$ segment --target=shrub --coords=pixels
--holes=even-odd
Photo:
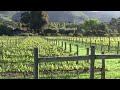
[[[79,33],[76,35],[81,37],[84,36],[80,33]]]
[[[69,35],[70,33],[74,34],[74,30],[65,30],[64,33],[65,35]]]
[[[45,34],[52,33],[57,33],[57,30],[47,29],[45,29],[44,32]]]
[[[64,29],[60,29],[59,28],[58,33],[63,34],[65,34],[65,30]]]
[[[105,38],[106,37],[110,36],[108,34],[104,34]]]
[[[35,36],[35,34],[31,33],[29,33],[29,36]]]
[[[70,33],[67,35],[72,36],[73,36],[73,33]]]
[[[0,35],[11,35],[12,33],[12,28],[10,28],[4,25],[0,25]]]
[[[57,33],[57,36],[61,36],[61,34],[59,33]]]
[[[47,33],[47,36],[51,36],[51,34],[49,33]]]
[[[29,36],[29,33],[21,33],[20,36]]]
[[[38,36],[38,33],[36,33],[32,35],[37,36]]]

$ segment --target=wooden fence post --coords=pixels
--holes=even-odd
[[[91,45],[91,36],[90,38],[90,47]]]
[[[96,46],[96,39],[95,41],[95,48]]]
[[[79,49],[77,44],[76,47],[77,52],[76,53],[78,57],[79,54]],[[77,59],[76,64],[78,64],[79,63]]]
[[[90,79],[94,79],[94,68],[95,56],[95,46],[91,46],[91,57],[90,70]]]
[[[57,45],[57,39],[56,41],[56,47]]]
[[[34,79],[39,79],[39,69],[38,56],[38,48],[34,48]]]
[[[67,49],[66,46],[66,41],[65,44],[65,51]]]
[[[72,52],[72,46],[70,42],[69,46],[70,48],[70,52]]]
[[[85,48],[87,45],[87,38],[85,42]]]
[[[119,48],[119,40],[118,42],[118,50]]]
[[[110,37],[109,36],[108,48],[108,53],[110,50],[110,43],[111,45],[110,41]]]
[[[103,49],[103,45],[101,43],[101,52]]]
[[[87,50],[86,55],[89,55],[89,48],[86,48],[86,52]],[[89,60],[86,61],[89,62]]]
[[[57,44],[55,42],[55,38],[54,40],[54,44]]]
[[[70,43],[70,38],[68,38],[68,42]]]
[[[83,36],[82,38],[82,46],[83,44]]]
[[[118,55],[119,53],[119,40],[118,42],[117,53]]]
[[[62,48],[63,46],[63,40],[62,42]]]
[[[5,44],[2,42],[2,58],[3,60],[3,56],[4,52],[3,53],[4,49],[3,51],[4,47],[3,45]]]
[[[59,40],[58,42],[58,47],[59,45]]]
[[[101,79],[105,79],[105,59],[106,58],[102,57],[102,66],[101,75]],[[104,52],[100,53],[103,54],[104,54]]]
[[[79,49],[78,45],[76,45],[77,55],[78,57],[79,53]]]

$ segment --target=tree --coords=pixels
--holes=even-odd
[[[28,24],[30,23],[30,12],[25,12],[21,14],[21,23]]]
[[[30,30],[30,20],[31,16],[30,18],[30,12],[25,12],[21,14],[21,21],[22,25],[20,26],[23,28],[27,28],[25,29]],[[20,28],[20,27],[19,26],[19,28]]]
[[[12,28],[5,26],[7,25],[0,24],[0,35],[11,35],[12,33]]]
[[[25,25],[30,28],[32,32],[37,33],[44,33],[44,30],[46,26],[47,28],[48,20],[48,12],[46,11],[32,11],[28,12],[24,12],[22,15],[21,13],[21,23],[27,24]]]
[[[84,21],[86,22],[81,23],[81,29],[84,29],[85,30],[85,34],[84,35],[90,34],[89,35],[91,34],[92,35],[96,35],[99,36],[97,35],[101,36],[105,35],[103,34],[106,33],[108,28],[107,27],[104,23],[101,22],[97,19],[90,19],[88,20]]]
[[[34,30],[35,33],[44,33],[44,28],[47,26],[48,22],[48,15],[47,11],[31,11],[30,14],[30,18],[31,16],[30,21],[30,28]]]
[[[82,28],[88,31],[88,30],[92,30],[97,29],[97,27],[101,22],[97,19],[93,19],[95,18],[87,20],[86,21],[82,23]]]

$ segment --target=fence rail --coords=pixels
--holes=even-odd
[[[90,79],[94,79],[94,67],[95,59],[102,59],[102,66],[101,75],[101,79],[105,79],[105,59],[113,59],[120,58],[120,55],[104,55],[104,52],[101,53],[101,55],[95,55],[95,46],[91,46],[91,54],[89,55],[76,56],[62,57],[39,57],[38,53],[39,55],[38,48],[34,48],[34,79],[39,79],[39,63],[42,62],[57,62],[68,61],[72,61],[85,60],[89,60],[90,58]]]

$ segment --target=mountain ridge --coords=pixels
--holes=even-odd
[[[120,17],[120,12],[118,11],[48,11],[49,19],[49,21],[53,22],[57,22],[72,21],[82,21],[86,20],[90,18],[96,18],[103,22],[109,22],[112,18],[116,18]],[[19,21],[20,19],[21,13],[26,12],[24,11],[0,11],[0,16],[6,18],[6,16],[15,21]]]

